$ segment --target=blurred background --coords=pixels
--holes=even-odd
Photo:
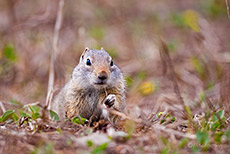
[[[230,23],[227,14],[225,0],[189,0],[118,0],[114,1],[106,0],[80,0],[76,1],[72,0],[66,0],[64,5],[62,26],[60,30],[57,58],[55,64],[55,87],[61,88],[70,77],[72,70],[78,63],[80,55],[86,46],[90,48],[100,49],[102,46],[113,57],[114,63],[120,67],[124,74],[127,82],[127,106],[137,105],[147,113],[151,112],[155,104],[163,94],[168,95],[174,93],[173,85],[167,74],[163,74],[163,67],[159,53],[159,46],[158,41],[160,37],[167,43],[179,84],[180,89],[184,96],[190,100],[197,101],[204,92],[215,91],[209,96],[214,95],[213,100],[218,100],[220,95],[220,85],[223,74],[224,66],[229,63],[230,39],[229,31]],[[12,103],[20,103],[24,104],[38,102],[45,104],[48,82],[49,66],[52,48],[53,35],[57,12],[58,0],[0,0],[0,101]]]

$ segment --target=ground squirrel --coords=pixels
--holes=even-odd
[[[55,98],[50,108],[59,115],[61,121],[66,118],[70,119],[76,116],[81,116],[88,119],[92,118],[97,120],[101,118],[110,119],[113,117],[107,110],[103,109],[103,107],[112,108],[119,111],[123,111],[125,107],[125,82],[122,73],[118,67],[114,64],[112,59],[110,55],[102,48],[98,50],[86,48],[82,54],[80,58],[79,64],[74,68],[70,81],[66,83],[66,84]]]

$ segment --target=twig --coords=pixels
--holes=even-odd
[[[40,102],[34,102],[36,103],[27,104],[22,107],[24,108],[28,108],[26,107],[38,105],[39,107]]]
[[[101,108],[106,110],[112,114],[116,115],[125,119],[131,120],[137,123],[144,123],[144,121],[147,125],[148,122],[146,120],[146,123],[143,119],[141,119],[133,118],[123,113],[112,109],[106,108],[102,106],[101,107]]]
[[[180,90],[177,82],[176,75],[173,65],[171,58],[169,54],[168,48],[164,41],[161,38],[160,41],[160,52],[163,63],[167,65],[165,66],[168,67],[169,73],[169,75],[173,83],[174,91],[175,92],[178,99],[183,106],[184,107],[184,111],[187,111],[187,108],[185,102],[184,102],[180,92]],[[190,113],[187,113],[186,115],[190,123],[193,124],[192,119]]]
[[[0,106],[3,112],[3,113],[7,111],[6,110],[2,102],[0,100]]]
[[[225,0],[227,11],[227,13],[229,21],[230,21],[230,17],[229,8],[228,0]]]
[[[152,125],[152,128],[157,129],[168,133],[170,134],[168,135],[173,134],[177,136],[183,137],[191,139],[196,139],[196,135],[192,134],[185,133],[187,134],[171,129],[164,127],[166,126],[156,125]]]
[[[49,73],[49,78],[47,94],[46,101],[46,109],[49,106],[50,102],[52,99],[52,95],[54,83],[54,64],[56,56],[57,50],[58,52],[58,48],[59,32],[61,27],[62,21],[64,2],[64,0],[59,0],[59,3],[58,8],[56,21],[55,25],[53,41],[52,48],[51,57]]]
[[[178,83],[177,85],[176,75],[172,62],[172,61],[169,54],[168,49],[165,43],[161,40],[160,41],[160,52],[162,56],[162,60],[168,65],[166,66],[170,68],[168,70],[170,71],[169,75],[170,73],[170,77],[172,80],[173,84],[175,93],[176,93],[178,99],[181,103],[181,104],[185,106],[185,104],[182,98],[179,88]]]

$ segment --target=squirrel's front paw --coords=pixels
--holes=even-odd
[[[116,96],[114,94],[110,94],[105,98],[104,103],[107,108],[111,108],[113,106],[116,99]]]

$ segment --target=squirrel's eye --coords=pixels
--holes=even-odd
[[[110,66],[113,66],[113,61],[111,59]]]
[[[91,62],[90,59],[87,59],[86,65],[87,64],[89,66],[91,66]]]

